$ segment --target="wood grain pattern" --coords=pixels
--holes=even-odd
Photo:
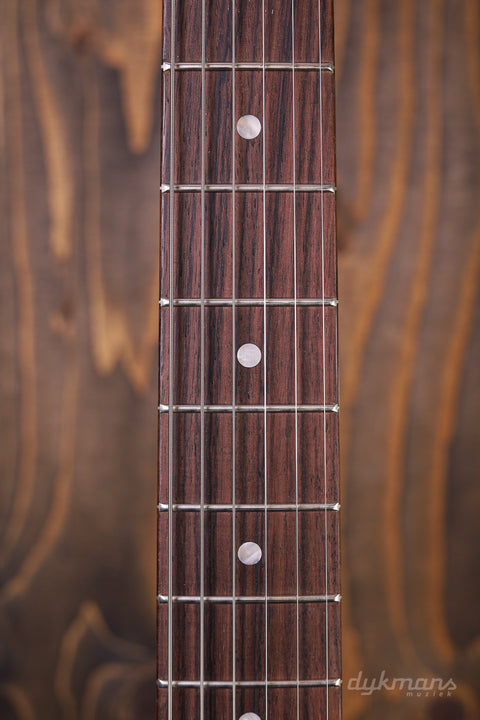
[[[152,179],[158,171],[159,142],[158,67],[162,23],[156,3],[138,2],[133,22],[128,2],[111,10],[101,2],[85,6],[29,0],[4,4],[1,11],[2,60],[0,113],[2,237],[1,248],[1,483],[1,650],[0,714],[1,718],[152,718],[154,694],[150,679],[154,673],[154,553],[155,415],[153,402],[157,327],[157,238],[158,196]]]
[[[379,717],[478,718],[478,618],[472,611],[479,589],[471,574],[479,545],[467,505],[479,502],[476,487],[478,431],[472,427],[474,403],[479,411],[474,367],[478,353],[474,318],[478,308],[477,213],[478,116],[475,110],[478,69],[478,3],[445,1],[420,4],[379,2],[336,3],[344,27],[351,28],[344,47],[338,84],[338,136],[350,128],[356,133],[355,149],[339,142],[339,182],[343,190],[340,216],[340,242],[343,248],[339,263],[343,303],[341,319],[343,436],[342,453],[344,524],[344,641],[345,677],[378,677],[384,668],[389,677],[453,678],[458,687],[449,699],[422,695],[412,698],[385,692],[362,697],[359,692],[345,692],[345,716],[351,718]],[[355,124],[345,101],[355,98]],[[366,29],[362,34],[353,32],[354,24]],[[469,410],[461,403],[471,394]],[[453,66],[468,68],[468,72],[455,72]]]
[[[2,602],[0,716],[6,720],[135,720],[153,717],[154,602],[155,406],[156,400],[155,337],[160,95],[161,10],[158,2],[123,0],[115,4],[13,0],[1,8],[0,154],[2,223],[0,249],[0,414],[2,435],[0,443],[2,551],[12,550],[1,576],[3,591],[17,575],[23,579],[9,601]],[[441,3],[386,0],[335,0],[340,263],[339,267],[342,433],[343,570],[344,716],[347,720],[478,719],[479,709],[478,469],[480,465],[478,368],[480,364],[479,317],[480,225],[478,212],[480,133],[480,5],[478,0],[445,0]],[[459,688],[450,698],[412,697],[377,691],[368,698],[346,688],[349,676],[377,677],[383,668],[390,677],[454,677]],[[409,311],[426,213],[426,191],[438,199],[425,300]],[[238,284],[250,295],[263,295],[258,256],[237,257]],[[242,0],[243,57],[258,24],[254,3]],[[399,404],[396,378],[407,388],[402,370],[408,334],[412,356],[407,400]],[[318,53],[307,24],[294,39],[308,61]],[[252,227],[258,206],[238,197],[237,222]],[[263,706],[262,691],[242,691],[239,707]],[[261,465],[246,454],[238,459],[238,468],[252,464],[250,494]],[[180,698],[186,717],[195,718],[195,690]],[[212,263],[207,273],[218,292],[230,292]],[[219,716],[232,699],[226,693],[210,698]],[[392,448],[401,460],[402,471],[390,482]],[[227,486],[221,482],[208,491],[225,501]],[[87,257],[85,237],[101,225]],[[103,273],[93,281],[100,247]],[[309,690],[320,713],[325,698]],[[305,480],[305,497],[311,498],[311,469]],[[399,547],[400,565],[391,562],[393,546]],[[210,432],[229,435],[229,428],[221,425]],[[390,588],[403,588],[396,602]],[[273,472],[282,455],[271,458]],[[305,223],[316,215],[306,208]],[[223,454],[210,458],[218,466]]]

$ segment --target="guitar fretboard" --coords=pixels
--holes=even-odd
[[[337,316],[335,204],[333,23],[330,0],[181,0],[165,2],[163,85],[164,118],[161,193],[162,223],[160,324],[159,456],[158,687],[157,717],[161,720],[340,719],[340,651]]]

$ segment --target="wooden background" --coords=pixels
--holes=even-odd
[[[1,211],[0,276],[0,469],[1,475],[0,718],[7,720],[140,720],[153,717],[154,624],[157,284],[161,7],[158,0],[6,0],[0,10],[2,72],[0,82]],[[469,720],[480,717],[480,522],[480,291],[480,1],[470,0],[336,0],[339,207],[344,595],[344,703],[346,720]],[[385,691],[366,696],[345,687],[352,676],[378,677],[383,669],[388,677],[453,678],[458,686],[450,698],[413,697]]]

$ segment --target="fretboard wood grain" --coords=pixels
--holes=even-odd
[[[337,314],[336,294],[334,90],[331,0],[295,2],[292,25],[292,4],[277,0],[234,3],[236,26],[232,26],[232,4],[201,0],[183,2],[165,6],[164,79],[164,122],[161,184],[162,234],[160,365],[160,444],[158,720],[239,718],[245,713],[284,718],[340,718],[340,659]],[[253,140],[242,139],[235,126],[242,115],[255,115],[263,128]],[[252,342],[263,354],[256,367],[243,367],[236,359],[237,348]],[[259,563],[245,566],[237,557],[237,549],[246,541],[256,542],[263,552]],[[208,63],[251,63],[253,67],[209,67]],[[172,64],[171,27],[175,32],[175,60]],[[263,63],[285,63],[281,68],[263,67]]]

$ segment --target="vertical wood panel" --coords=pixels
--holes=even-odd
[[[344,690],[345,718],[475,718],[479,716],[478,653],[478,577],[472,570],[478,563],[478,523],[472,522],[471,507],[479,508],[478,478],[478,414],[478,328],[475,324],[479,295],[478,222],[479,157],[478,72],[479,4],[475,1],[431,0],[425,3],[366,0],[356,3],[337,0],[338,156],[340,196],[339,254],[342,421],[343,582],[344,677],[378,677],[383,669],[388,677],[453,679],[458,687],[451,697],[405,697],[405,693],[375,692],[370,696]]]
[[[154,565],[156,418],[154,400],[156,388],[158,171],[160,120],[158,73],[162,23],[157,2],[121,3],[111,8],[101,1],[85,5],[27,1],[6,3],[1,10],[0,132],[2,233],[0,270],[1,314],[0,357],[1,578],[0,601],[1,646],[0,718],[11,719],[152,718],[153,712],[155,592]]]

